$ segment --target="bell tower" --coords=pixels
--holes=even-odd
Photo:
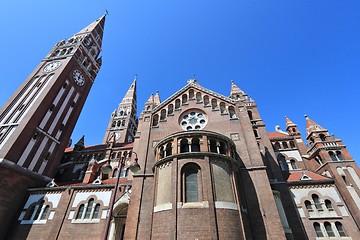
[[[7,229],[6,225],[11,221],[19,206],[22,201],[28,187],[35,187],[51,180],[55,173],[60,161],[93,83],[100,69],[102,61],[100,56],[105,19],[104,15],[68,39],[59,41],[4,105],[0,110],[0,175],[3,181],[0,193],[0,223],[3,229]],[[0,240],[4,233],[0,230]],[[17,190],[15,194],[13,190],[15,186]]]
[[[134,80],[126,93],[124,97],[118,106],[117,110],[114,110],[111,115],[109,123],[103,141],[103,143],[115,142],[120,143],[124,143],[133,142],[137,127],[138,121],[136,116],[137,112],[136,93],[136,86],[137,76],[135,76]]]

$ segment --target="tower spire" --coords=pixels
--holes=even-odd
[[[244,91],[239,88],[234,82],[234,80],[231,80],[231,85],[230,98],[237,100],[242,100],[247,99],[244,97],[248,96],[244,93]]]
[[[136,116],[137,112],[137,106],[136,87],[137,77],[136,74],[132,83],[125,94],[122,100],[119,104],[117,110],[112,113],[110,119],[107,130],[103,139],[103,143],[108,143],[111,141],[115,142],[120,143],[132,142],[134,138],[136,132],[137,126],[138,121]]]

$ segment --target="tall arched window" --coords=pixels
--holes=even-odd
[[[186,104],[188,101],[188,99],[187,94],[183,94],[182,97],[182,104]]]
[[[166,110],[164,109],[162,109],[160,115],[160,121],[164,121],[166,118]]]
[[[180,143],[180,153],[189,152],[189,146],[188,139],[185,138],[181,140]]]
[[[293,170],[297,169],[296,163],[295,160],[290,160],[290,163]]]
[[[323,202],[325,203],[325,207],[329,210],[333,210],[333,207],[330,200],[327,199]]]
[[[180,99],[176,99],[175,102],[175,109],[180,109]]]
[[[276,143],[272,146],[274,146],[274,150],[277,151],[280,149],[280,143],[278,142],[274,142]]]
[[[118,170],[116,167],[113,171],[112,177],[115,178],[113,177],[117,177],[118,171]]]
[[[229,106],[228,108],[230,117],[231,119],[236,118],[235,110],[233,106]]]
[[[217,153],[217,144],[215,140],[211,139],[209,141],[209,151],[212,152]]]
[[[227,148],[225,143],[221,141],[220,140],[219,147],[219,153],[225,155],[226,155]]]
[[[88,202],[85,204],[81,204],[79,207],[79,209],[76,215],[76,219],[79,220],[83,220],[85,219],[90,220],[99,218],[100,204],[95,202],[93,198],[90,198]]]
[[[199,138],[193,138],[191,141],[191,152],[200,152],[200,142]]]
[[[339,222],[335,222],[335,225],[338,232],[341,237],[346,237],[346,234],[344,229],[341,223]]]
[[[282,142],[283,148],[283,149],[287,149],[288,147],[287,142]]]
[[[292,148],[296,148],[294,141],[290,141],[290,147]]]
[[[194,99],[194,95],[195,97],[194,92],[194,91],[195,90],[191,89],[189,91],[189,99]]]
[[[198,103],[202,102],[202,97],[200,92],[197,92],[196,95],[196,102]]]
[[[328,151],[329,156],[331,157],[332,161],[338,161],[338,160],[335,155],[331,150],[329,153]]]
[[[211,102],[212,110],[216,110],[217,108],[217,100],[216,99],[212,99]]]
[[[322,141],[326,141],[326,138],[324,134],[319,134],[319,136],[321,140]]]
[[[305,203],[305,206],[308,211],[312,211],[312,205],[310,201],[308,200],[307,200],[303,203]]]
[[[174,108],[173,104],[169,104],[168,109],[168,115],[169,115],[173,114]]]
[[[319,198],[317,194],[312,194],[312,198],[314,203],[317,210],[322,210],[322,208]]]
[[[336,151],[336,156],[339,161],[343,160],[342,155],[340,151]]]
[[[335,237],[335,235],[331,225],[329,222],[324,222],[324,226],[327,234],[329,238],[330,237]]]
[[[159,121],[159,115],[155,114],[157,115],[154,115],[153,120],[153,126],[157,126]]]
[[[172,155],[172,143],[171,142],[166,144],[166,149],[165,150],[166,154],[164,155],[168,156]]]
[[[313,225],[314,227],[315,233],[316,231],[316,236],[319,237],[324,237],[324,236],[319,223],[315,222]]]
[[[209,106],[209,98],[206,94],[204,97],[203,103],[204,101],[204,106]]]
[[[185,165],[183,168],[182,174],[183,178],[183,196],[184,202],[198,202],[199,200],[199,171],[200,169],[198,165],[190,163],[190,164]]]
[[[224,102],[221,102],[220,105],[220,113],[222,114],[226,113],[226,107]]]
[[[250,119],[250,120],[254,120],[253,119],[252,111],[248,110],[247,113],[248,111],[248,115]]]
[[[120,172],[120,176],[118,177],[124,177],[125,175],[125,166],[123,165],[121,165]]]
[[[283,171],[289,171],[289,170],[285,157],[281,154],[279,154],[277,158],[281,169]]]

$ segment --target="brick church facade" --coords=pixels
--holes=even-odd
[[[167,99],[161,102],[159,93],[150,96],[141,112],[137,112],[136,77],[132,82],[117,108],[111,114],[102,143],[88,147],[84,136],[71,147],[70,137],[93,82],[101,66],[101,49],[105,15],[68,39],[57,44],[0,110],[0,175],[2,179],[0,190],[0,239],[240,239],[360,239],[360,171],[341,139],[330,135],[328,130],[306,116],[306,132],[303,137],[295,123],[286,117],[284,131],[277,127],[275,132],[267,132],[256,103],[232,81],[228,97],[203,87],[194,79],[190,79],[184,87],[176,91]]]

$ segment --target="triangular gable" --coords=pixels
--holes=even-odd
[[[300,179],[301,181],[312,180],[312,178],[308,176],[304,171]]]
[[[169,97],[164,101],[153,109],[153,112],[155,112],[162,108],[173,101],[177,98],[183,94],[191,88],[193,88],[203,92],[204,93],[208,94],[223,100],[224,101],[231,104],[235,104],[237,102],[236,101],[230,98],[201,86],[193,80],[190,80],[187,85],[186,85],[182,88]]]
[[[99,176],[98,175],[97,179],[92,182],[92,184],[97,185],[101,185],[102,183],[102,182]]]

